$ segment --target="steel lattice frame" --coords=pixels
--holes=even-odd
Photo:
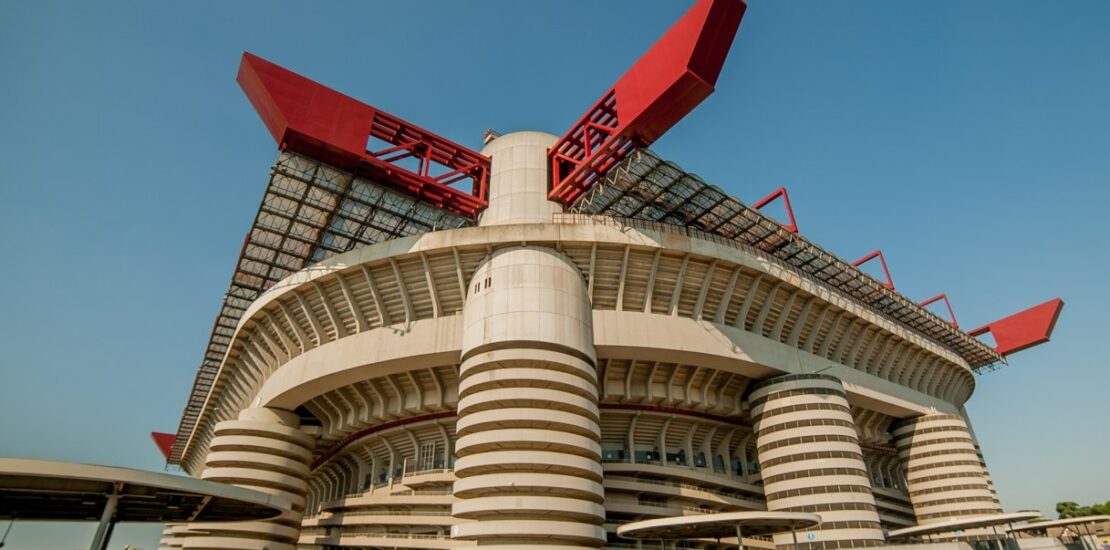
[[[304,268],[334,255],[359,247],[395,238],[474,225],[472,220],[303,156],[287,151],[282,153],[271,171],[270,179],[250,231],[245,240],[228,290],[214,324],[209,342],[189,396],[169,459],[172,464],[179,461],[218,373],[241,317],[251,303],[278,281]]]
[[[807,277],[837,290],[869,308],[957,353],[976,371],[1005,360],[998,352],[860,270],[699,178],[646,149],[639,149],[609,171],[592,188],[570,207],[570,212],[644,220],[702,230],[751,247],[773,257]]]

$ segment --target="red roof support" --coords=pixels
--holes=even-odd
[[[598,177],[636,148],[650,145],[711,94],[746,8],[743,0],[698,0],[591,108],[550,150],[552,187],[548,198],[570,204],[597,181]]]
[[[1051,300],[967,332],[972,336],[980,336],[988,332],[993,335],[996,345],[996,352],[1006,356],[1049,341],[1064,304],[1063,300],[1057,297]]]
[[[478,153],[399,118],[356,100],[249,53],[244,52],[237,81],[282,150],[297,152],[344,170],[368,177],[403,192],[411,194],[428,203],[473,219],[487,204],[490,159]],[[372,136],[393,146],[378,151],[367,151],[368,142]],[[470,194],[449,186],[464,180],[471,180]],[[415,172],[396,163],[412,158],[417,166]],[[442,165],[443,174],[432,175],[432,165]]]
[[[155,432],[151,432],[151,436],[156,445],[167,461],[169,461],[172,449],[176,439],[176,435],[167,433]]]
[[[945,303],[950,319],[950,324],[955,328],[960,328],[950,302],[945,293],[941,293],[918,304],[922,307],[925,307],[936,302],[941,300]]]
[[[785,229],[795,234],[798,234],[798,228],[788,193],[785,187],[781,187],[776,190],[756,203],[751,207],[755,210],[759,210],[776,199],[782,197],[789,221],[788,225],[778,221],[774,220]]]
[[[851,264],[854,267],[858,267],[878,257],[882,270],[887,280],[882,284],[890,290],[894,290],[894,284],[884,256],[881,250],[878,249],[857,260]]]

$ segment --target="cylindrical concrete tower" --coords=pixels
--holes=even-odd
[[[496,250],[474,271],[465,301],[459,391],[454,496],[453,516],[476,521],[453,525],[452,538],[477,542],[481,546],[518,547],[597,547],[605,540],[599,418],[591,310],[583,274],[559,252],[547,247],[515,246]],[[483,151],[493,158],[491,204],[482,224],[549,222],[553,208],[546,200],[545,155],[554,137],[534,132],[504,135]],[[511,203],[511,210],[498,208]]]
[[[238,419],[219,423],[214,429],[214,436],[201,479],[223,482],[281,496],[293,502],[293,511],[273,520],[256,522],[189,524],[188,531],[205,533],[201,535],[188,534],[182,547],[191,549],[264,548],[271,550],[292,550],[296,547],[305,499],[313,437],[299,430],[299,418],[291,412],[265,408],[252,408],[241,411]]]
[[[1000,513],[1002,510],[994,493],[966,422],[959,414],[930,414],[903,421],[892,430],[900,457],[906,462],[906,474],[910,499],[919,524],[933,523],[951,517]]]
[[[844,389],[839,380],[831,376],[819,374],[796,374],[777,377],[755,384],[750,399],[756,432],[758,459],[761,467],[768,510],[776,511],[799,511],[820,513],[823,523],[810,540],[800,541],[802,550],[865,547],[879,545],[884,539],[868,474]],[[791,546],[790,534],[775,536],[776,546]]]

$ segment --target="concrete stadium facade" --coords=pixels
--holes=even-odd
[[[225,525],[179,525],[167,529],[164,547],[207,548],[561,548],[635,547],[635,542],[614,537],[618,524],[647,518],[746,510],[819,512],[824,523],[801,540],[801,550],[868,547],[884,544],[884,530],[1002,511],[963,408],[976,386],[971,367],[954,351],[767,256],[725,239],[678,228],[564,214],[562,206],[548,200],[548,151],[558,138],[534,131],[496,137],[481,153],[491,158],[489,205],[475,227],[430,232],[351,250],[297,273],[271,288],[246,310],[179,463],[192,475],[280,494],[293,500],[296,511],[274,521]],[[727,542],[700,541],[689,545],[725,549]]]

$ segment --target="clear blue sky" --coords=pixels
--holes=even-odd
[[[175,429],[214,316],[276,153],[274,143],[233,80],[241,53],[250,51],[478,149],[484,129],[564,131],[682,12],[691,1],[421,2],[232,2],[228,3],[58,2],[0,1],[0,314],[0,454],[161,469],[162,461],[147,433]],[[982,377],[968,408],[1005,508],[1051,510],[1057,500],[1110,500],[1107,338],[1110,162],[1110,2],[818,2],[753,0],[714,95],[655,145],[656,151],[750,202],[781,185],[789,186],[803,234],[851,260],[880,246],[886,254],[899,290],[918,300],[946,291],[967,328],[1061,294],[1068,303],[1051,344],[1015,356],[1010,366]],[[75,548],[86,544],[92,530],[16,525],[8,548]],[[120,528],[115,542],[156,547],[156,529]]]

